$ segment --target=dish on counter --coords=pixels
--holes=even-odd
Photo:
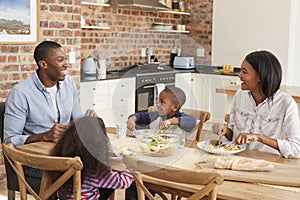
[[[235,145],[230,141],[222,141],[222,143],[220,146],[212,144],[211,140],[207,140],[205,141],[201,141],[197,143],[197,146],[202,150],[206,152],[221,155],[226,155],[235,154],[243,151],[246,149],[246,145]]]

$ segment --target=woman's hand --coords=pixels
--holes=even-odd
[[[243,133],[240,133],[233,143],[236,144],[240,145],[245,144],[249,144],[251,142],[260,140],[259,139],[259,135],[257,134],[247,133],[241,132]]]
[[[212,128],[212,132],[214,133],[222,136],[225,135],[227,127],[227,125],[222,123],[217,123],[213,124]]]

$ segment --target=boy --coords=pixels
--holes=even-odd
[[[180,88],[176,87],[167,87],[160,93],[159,97],[159,101],[157,105],[157,111],[151,112],[139,112],[129,116],[127,123],[127,127],[131,130],[135,130],[136,124],[141,125],[150,125],[150,129],[167,129],[172,125],[176,125],[182,129],[188,132],[192,131],[192,130],[196,125],[196,120],[195,118],[184,113],[179,111],[181,107],[185,102],[186,98],[185,94]]]

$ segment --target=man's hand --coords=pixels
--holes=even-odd
[[[49,131],[44,133],[43,137],[43,141],[52,141],[57,142],[62,136],[65,132],[67,130],[68,126],[61,124],[55,124]]]

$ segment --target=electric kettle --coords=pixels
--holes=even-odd
[[[97,69],[99,68],[99,64],[97,59],[91,56],[88,56],[84,61],[81,68],[81,79],[84,80],[96,80],[97,78]]]

